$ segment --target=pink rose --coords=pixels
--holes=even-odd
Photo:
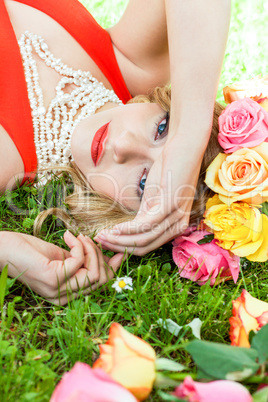
[[[242,148],[251,148],[257,146],[266,140],[267,143],[268,133],[268,113],[256,102],[249,98],[245,98],[231,103],[226,108],[219,117],[219,132],[218,139],[219,143],[226,153],[231,153]]]
[[[92,369],[88,364],[77,362],[70,371],[64,374],[61,380],[55,389],[49,402],[104,402],[137,402],[137,399],[128,391],[108,376],[105,372],[100,369]]]
[[[206,383],[201,383],[193,381],[191,377],[189,376],[185,378],[183,383],[175,389],[174,395],[179,398],[187,398],[184,400],[191,402],[251,402],[252,398],[250,394],[246,388],[237,382],[224,380],[214,381]]]
[[[205,237],[205,235],[212,235],[203,229],[202,231],[196,231],[187,236],[183,235],[176,238],[173,242],[173,260],[179,268],[179,272],[181,277],[187,278],[198,283],[200,285],[204,285],[210,278],[210,285],[214,285],[217,278],[220,274],[220,278],[232,277],[235,283],[236,282],[239,274],[239,264],[240,260],[238,256],[231,255],[228,251],[223,249],[216,244],[216,240],[214,238],[210,243],[200,244],[196,243]]]

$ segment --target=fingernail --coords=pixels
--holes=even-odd
[[[96,236],[99,237],[104,237],[107,233],[107,231],[100,231],[99,234],[98,232]]]
[[[80,231],[79,236],[80,236],[84,238],[85,237]]]
[[[105,235],[101,234],[98,234],[98,235],[94,237],[94,240],[98,241],[99,240],[104,240],[105,239]]]

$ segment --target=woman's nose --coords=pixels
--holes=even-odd
[[[131,159],[135,158],[140,160],[141,158],[146,156],[146,146],[142,142],[138,140],[137,136],[133,133],[125,129],[120,135],[116,137],[113,143],[113,154],[115,163],[123,164]]]

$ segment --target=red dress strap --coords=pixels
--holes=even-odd
[[[45,13],[59,23],[84,49],[99,67],[109,81],[118,97],[125,103],[132,98],[128,90],[118,65],[114,52],[110,36],[107,31],[100,26],[85,7],[77,0],[14,0],[27,5]]]
[[[0,123],[7,132],[16,146],[23,160],[25,174],[24,179],[29,178],[29,174],[36,171],[37,165],[36,149],[35,148],[33,126],[30,107],[21,56],[15,33],[12,26],[3,0],[0,0],[0,83]]]

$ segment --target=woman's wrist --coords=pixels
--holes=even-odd
[[[182,108],[176,108],[172,105],[171,107],[170,116],[169,130],[171,134],[194,133],[194,138],[196,133],[199,133],[199,137],[204,137],[209,136],[211,131],[213,118],[214,106],[214,102],[207,102],[205,107],[201,108],[197,106],[190,105],[186,105]]]
[[[206,149],[210,137],[211,131],[211,124],[202,124],[202,126],[195,122],[194,124],[185,125],[184,127],[180,126],[175,130],[173,130],[173,135],[169,136],[169,138],[167,142],[167,146],[169,146],[171,142],[173,143],[175,148],[180,150],[180,154],[186,153],[187,157],[191,158],[191,156],[196,157],[196,156],[204,153]]]
[[[0,272],[8,263],[8,275],[13,278],[17,277],[20,273],[17,266],[13,265],[12,262],[13,259],[16,254],[17,247],[16,246],[16,241],[21,235],[21,233],[6,231],[0,231]]]

